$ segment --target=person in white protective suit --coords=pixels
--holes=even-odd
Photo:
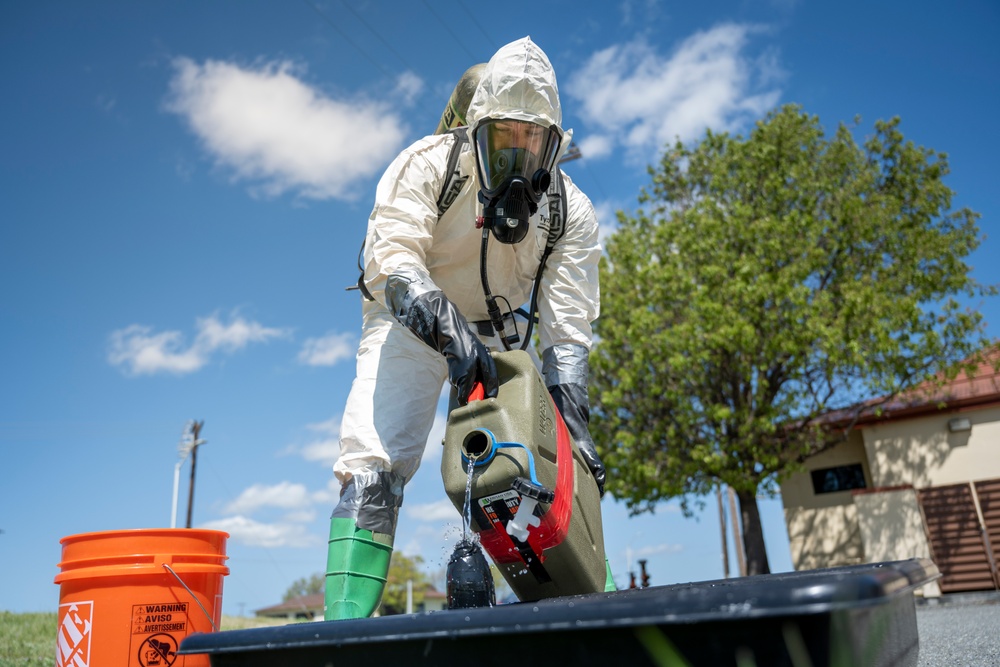
[[[408,147],[392,162],[378,184],[363,252],[363,286],[372,299],[363,302],[363,332],[357,356],[357,373],[347,401],[340,433],[341,454],[333,469],[343,488],[331,520],[325,616],[328,620],[365,617],[372,614],[381,600],[404,486],[417,470],[434,419],[440,386],[449,378],[457,404],[466,405],[474,385],[482,382],[487,398],[496,396],[499,382],[490,350],[503,351],[501,337],[526,336],[526,324],[508,313],[502,320],[490,317],[481,280],[481,252],[486,252],[485,268],[491,293],[515,306],[528,303],[547,241],[551,198],[546,193],[560,157],[570,144],[571,131],[564,131],[555,74],[545,53],[527,37],[502,47],[486,65],[467,112],[469,140],[458,157],[458,168],[469,177],[447,210],[439,215],[438,199],[447,180],[448,160],[456,137],[452,134],[429,135]],[[541,274],[537,303],[542,373],[550,392],[603,493],[605,471],[587,429],[589,406],[586,387],[593,321],[599,315],[598,226],[592,202],[563,174],[565,189],[565,231],[553,247]],[[503,334],[492,324],[502,322]],[[487,235],[495,241],[486,248]]]

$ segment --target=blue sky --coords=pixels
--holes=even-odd
[[[565,119],[586,157],[566,168],[597,206],[605,234],[613,231],[615,209],[631,210],[665,141],[697,139],[707,128],[742,132],[774,105],[798,102],[830,130],[860,114],[859,140],[877,119],[900,115],[906,138],[949,154],[957,206],[978,210],[987,239],[971,259],[978,281],[1000,283],[995,229],[1000,203],[996,181],[1000,7],[994,2],[867,2],[509,2],[482,12],[471,0],[408,2],[318,0],[310,2],[4,2],[0,8],[0,450],[0,610],[55,610],[60,537],[91,531],[168,526],[178,442],[187,419],[204,419],[193,523],[231,532],[223,611],[235,614],[273,604],[293,580],[324,569],[327,520],[338,490],[330,474],[340,416],[350,384],[360,321],[355,262],[377,179],[397,151],[434,128],[455,81],[471,63],[486,61],[500,45],[528,34],[549,54],[559,77]],[[697,519],[685,519],[673,502],[653,515],[628,519],[623,505],[608,497],[603,504],[609,558],[618,582],[625,585],[630,561],[645,557],[654,584],[708,580],[722,575],[718,521],[712,497]],[[439,475],[442,410],[421,469],[407,489],[396,547],[425,558],[429,570],[442,570],[459,528]],[[791,569],[779,501],[761,503],[772,569]],[[978,302],[993,337],[1000,335],[998,305]],[[184,523],[187,466],[183,468],[178,522]]]

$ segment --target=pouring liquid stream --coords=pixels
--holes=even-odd
[[[470,457],[468,464],[468,475],[465,493],[465,497],[463,509],[463,541],[468,541],[468,532],[471,531],[471,493],[473,480],[475,459]]]
[[[469,455],[468,472],[463,509],[463,541],[468,541],[468,534],[471,530],[471,494],[476,456]],[[469,397],[469,402],[481,400],[485,399],[485,389],[482,383],[476,383]]]

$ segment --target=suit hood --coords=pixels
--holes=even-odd
[[[547,126],[555,126],[561,131],[562,116],[555,73],[547,56],[528,36],[501,47],[487,64],[469,107],[467,119],[470,128],[475,129],[480,122],[488,118],[501,118],[534,122]]]

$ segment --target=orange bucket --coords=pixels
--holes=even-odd
[[[177,648],[188,634],[217,630],[221,619],[223,577],[230,572],[224,564],[227,532],[196,529],[140,529],[79,534],[62,538],[62,559],[55,583],[61,585],[56,648],[56,667],[209,667],[209,658],[203,655],[178,656]]]

